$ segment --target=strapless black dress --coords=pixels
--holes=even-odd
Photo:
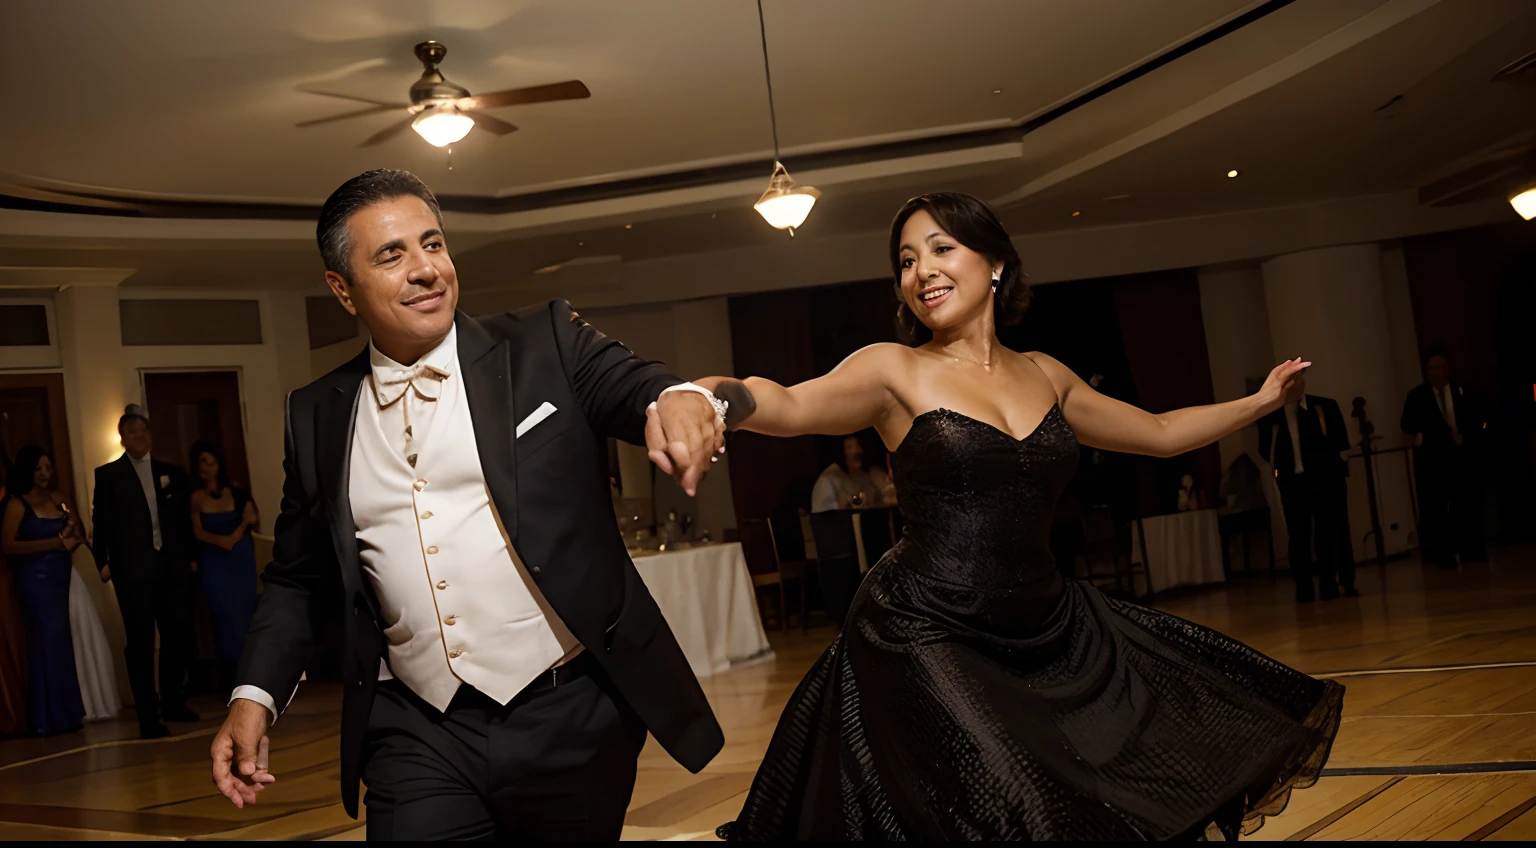
[[[1020,440],[977,420],[944,409],[920,415],[892,459],[904,522],[904,539],[865,576],[842,631],[789,699],[738,819],[718,830],[727,839],[958,839],[1107,840],[1190,838],[1251,832],[1286,805],[1291,791],[1315,783],[1340,724],[1343,687],[1295,671],[1220,633],[1161,612],[1107,598],[1087,584],[1060,578],[1047,544],[1055,503],[1076,468],[1077,441],[1059,409],[1052,408],[1035,432]]]

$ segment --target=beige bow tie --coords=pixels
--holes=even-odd
[[[404,368],[376,369],[374,375],[374,389],[379,408],[383,410],[393,405],[410,391],[423,401],[434,402],[440,399],[443,381],[451,375],[447,372],[429,364],[419,364]],[[405,434],[408,440],[413,436],[409,413],[410,403],[403,404]]]

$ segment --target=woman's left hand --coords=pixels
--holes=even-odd
[[[1260,405],[1259,412],[1260,417],[1276,410],[1287,404],[1299,401],[1305,395],[1305,371],[1312,363],[1298,358],[1280,364],[1273,369],[1263,385],[1255,396]]]

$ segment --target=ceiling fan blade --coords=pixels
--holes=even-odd
[[[518,127],[500,119],[479,111],[468,111],[463,113],[470,116],[474,119],[476,127],[498,136],[503,136],[517,131]]]
[[[398,111],[397,107],[386,105],[382,105],[317,119],[308,120],[296,123],[296,127],[302,128],[380,113]]]
[[[368,147],[377,145],[389,140],[402,132],[412,124],[411,119],[407,118],[380,131],[362,142],[358,147]]]
[[[393,108],[408,109],[411,104],[390,102],[353,95],[304,88],[300,88],[299,91],[310,94],[365,103],[377,106],[384,106]]]
[[[462,98],[456,102],[460,110],[477,110],[532,103],[588,98],[591,94],[583,82],[575,80],[564,82],[506,90]]]

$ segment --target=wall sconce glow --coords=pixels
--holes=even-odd
[[[427,109],[414,119],[411,126],[427,142],[439,148],[455,143],[465,137],[475,125],[472,118],[459,112],[456,108],[449,106]]]
[[[1230,179],[1236,178],[1241,174],[1237,169],[1232,169],[1226,172],[1226,177]]]
[[[1518,214],[1525,220],[1529,221],[1536,217],[1536,185],[1511,196],[1509,202]]]
[[[792,238],[795,228],[803,224],[820,195],[819,189],[809,186],[797,186],[781,163],[775,160],[775,168],[768,188],[754,205],[754,209],[774,228],[788,230]]]

